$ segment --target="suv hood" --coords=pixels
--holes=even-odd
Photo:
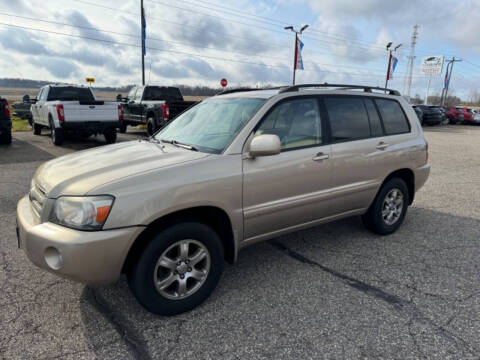
[[[121,179],[157,169],[203,158],[209,154],[182,149],[169,144],[165,146],[144,140],[119,143],[79,152],[54,159],[41,165],[37,171],[34,178],[37,185],[44,190],[48,197],[53,198],[63,195],[84,195],[101,185]]]

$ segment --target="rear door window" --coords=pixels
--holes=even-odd
[[[385,129],[386,135],[392,135],[406,133],[410,132],[410,126],[406,117],[400,105],[397,101],[385,99],[375,99],[376,103],[381,115]]]
[[[351,97],[325,97],[324,100],[330,123],[332,141],[337,142],[350,141],[368,138],[370,137],[370,126],[366,108],[364,104],[363,99]]]

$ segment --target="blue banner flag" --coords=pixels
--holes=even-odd
[[[297,38],[296,50],[295,69],[302,70],[304,70],[303,62],[302,58],[301,53],[302,50],[304,45],[301,41],[301,40]]]
[[[142,46],[143,56],[147,55],[146,54],[146,43],[145,45],[146,39],[146,22],[144,14],[144,11],[142,7]]]

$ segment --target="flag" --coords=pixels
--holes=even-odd
[[[142,7],[142,48],[143,56],[147,55],[146,54],[146,44],[145,46],[146,38],[146,22],[144,14],[144,10]]]
[[[302,50],[304,45],[298,37],[297,39],[295,55],[295,70],[300,69],[298,70],[302,70],[304,69],[303,62],[302,58],[301,53]]]
[[[390,55],[389,61],[389,65],[387,77],[387,80],[391,80],[393,78],[393,74],[396,68],[398,61],[398,59],[392,55]]]

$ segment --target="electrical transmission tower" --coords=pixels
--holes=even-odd
[[[410,54],[408,57],[408,63],[407,68],[408,68],[407,72],[408,74],[405,79],[404,89],[405,87],[406,89],[406,95],[409,100],[410,100],[410,96],[412,79],[413,68],[415,56],[415,47],[417,42],[418,32],[419,25],[415,25],[413,28],[413,32],[411,40],[410,49]]]

